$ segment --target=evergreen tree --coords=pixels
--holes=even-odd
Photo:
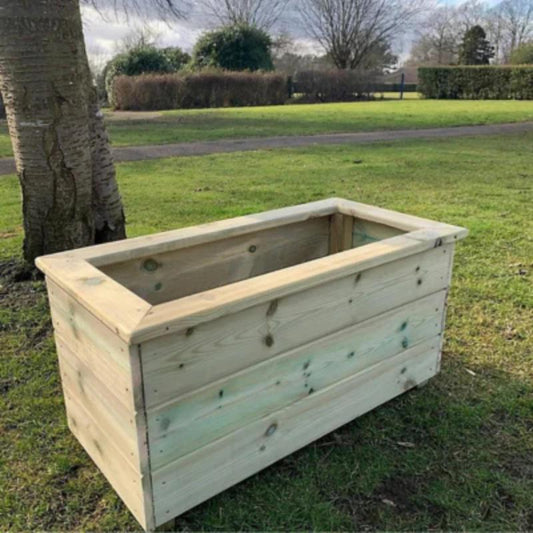
[[[486,65],[490,63],[490,59],[494,57],[494,48],[486,38],[486,34],[482,27],[478,25],[476,25],[467,30],[464,36],[460,47],[459,58],[459,63],[465,65]]]
[[[195,46],[193,52],[192,62],[195,67],[215,67],[231,70],[273,70],[273,62],[271,50],[272,40],[266,32],[256,27],[239,24],[240,25],[227,26],[207,33],[200,37]]]

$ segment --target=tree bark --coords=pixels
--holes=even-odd
[[[23,199],[24,239],[24,257],[30,263],[39,255],[125,237],[124,218],[106,134],[91,83],[78,0],[0,0],[0,88],[4,99]]]
[[[93,81],[89,80],[90,91],[88,104],[89,116],[89,129],[91,141],[92,173],[93,201],[92,205],[93,209],[95,232],[94,243],[102,243],[126,238],[124,213],[116,179],[116,175],[108,137],[105,127],[102,113],[99,108],[96,88],[91,85]]]

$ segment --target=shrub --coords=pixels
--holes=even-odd
[[[268,34],[257,28],[244,25],[235,25],[226,27],[207,33],[200,37],[194,48],[192,62],[193,66],[200,68],[211,67],[237,71],[248,70],[252,71],[261,70],[273,70],[273,64],[271,50],[272,42]]]
[[[455,66],[451,67],[419,67],[419,79],[418,90],[425,98],[450,99],[533,99],[532,93],[533,67],[525,66]]]
[[[161,50],[162,54],[166,57],[170,67],[170,72],[176,72],[180,70],[186,66],[191,60],[191,56],[187,53],[182,50],[178,47],[168,47]]]
[[[305,101],[335,102],[336,101],[351,101],[359,99],[368,98],[372,95],[374,83],[373,75],[365,72],[345,70],[329,70],[325,71],[303,71],[296,74],[294,81],[293,92],[302,94],[301,99]]]
[[[116,109],[125,110],[151,110],[189,108],[226,107],[241,106],[272,105],[284,103],[287,98],[287,81],[284,76],[272,73],[232,72],[211,70],[196,73],[129,76],[116,76],[113,86],[113,101]]]
[[[109,61],[104,70],[104,76],[105,90],[112,105],[114,105],[111,88],[115,77],[121,75],[133,76],[148,73],[167,73],[174,72],[185,65],[190,58],[187,54],[183,52],[178,48],[171,48],[159,49],[151,45],[137,46],[126,52],[119,54]]]

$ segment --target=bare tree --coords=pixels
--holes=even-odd
[[[462,37],[464,33],[474,26],[487,27],[487,22],[489,10],[486,3],[479,0],[467,0],[455,6],[455,22],[458,34]]]
[[[419,38],[414,44],[411,55],[419,54],[418,60],[420,64],[450,64],[454,62],[456,58],[459,39],[457,27],[457,19],[455,10],[447,6],[438,7],[425,18],[420,26],[423,30],[418,30]]]
[[[117,53],[127,52],[134,49],[152,46],[156,46],[161,36],[160,32],[148,23],[141,25],[134,25],[128,33],[115,44],[115,49]]]
[[[300,14],[308,29],[310,35],[318,41],[326,51],[336,66],[341,69],[356,69],[364,62],[365,58],[380,42],[388,41],[399,33],[407,28],[424,9],[426,4],[425,0],[412,0],[408,2],[401,0],[301,0],[300,7]]]
[[[496,8],[500,18],[502,30],[506,43],[506,54],[507,58],[514,49],[533,37],[533,0],[503,0]]]
[[[219,25],[236,25],[240,24],[257,27],[266,31],[271,30],[274,25],[279,21],[285,10],[290,0],[198,0],[197,3],[204,12],[210,17],[216,21]]]
[[[5,103],[9,128],[23,197],[24,241],[24,258],[31,264],[37,255],[125,238],[125,220],[108,139],[92,81],[83,36],[79,0],[0,0],[0,89]],[[152,10],[169,12],[174,16],[182,14],[170,0],[153,0],[149,5]],[[111,4],[117,10],[126,8],[140,10],[146,4],[139,0],[117,0]]]

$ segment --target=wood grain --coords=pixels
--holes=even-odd
[[[264,303],[179,332],[146,342],[142,344],[146,406],[150,408],[221,378],[234,373],[303,344],[317,339],[444,288],[449,278],[449,248],[443,247],[371,269],[278,299],[269,299]]]
[[[300,448],[433,376],[436,372],[439,338],[418,345],[395,357],[387,359],[359,373],[305,398],[288,407],[245,426],[227,436],[180,459],[153,473],[156,524],[163,523],[171,517],[180,514]]]
[[[217,381],[189,394],[148,412],[149,441],[152,457],[152,468],[158,468],[235,430],[239,427],[298,401],[327,387],[333,383],[397,354],[423,341],[438,335],[442,329],[442,309],[445,297],[445,290],[433,294],[285,353],[224,379]]]
[[[327,216],[315,219],[203,244],[162,254],[155,254],[137,259],[102,267],[106,274],[152,304],[157,304],[239,281],[322,257],[328,254],[329,225]]]

